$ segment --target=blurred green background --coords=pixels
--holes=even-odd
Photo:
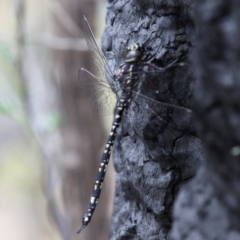
[[[87,206],[107,132],[106,126],[110,124],[111,119],[98,117],[92,109],[77,83],[78,70],[83,66],[94,72],[80,25],[82,14],[86,15],[96,35],[100,38],[104,25],[106,2],[102,1],[58,0],[0,0],[0,150],[0,223],[1,239],[7,240],[80,239],[108,239],[108,228],[112,205],[113,179],[112,165],[108,172],[99,204],[93,220],[80,236],[75,233],[81,225],[81,220]]]

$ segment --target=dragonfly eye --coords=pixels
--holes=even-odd
[[[138,51],[143,52],[144,50],[143,46],[141,44],[135,43],[133,44],[129,46],[128,45],[126,49],[129,51]]]

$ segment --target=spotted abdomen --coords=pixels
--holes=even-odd
[[[100,197],[102,186],[106,172],[110,157],[113,144],[116,136],[116,132],[118,128],[121,121],[122,116],[124,108],[126,107],[126,103],[124,99],[120,99],[118,104],[117,107],[117,111],[113,122],[112,125],[111,131],[107,140],[98,171],[98,173],[95,180],[94,188],[92,192],[90,200],[87,211],[84,215],[83,219],[82,220],[82,225],[80,229],[77,233],[81,233],[82,231],[88,224],[91,220],[93,214],[97,205],[99,197]]]

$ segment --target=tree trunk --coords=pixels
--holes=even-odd
[[[154,73],[144,74],[139,77],[143,92],[152,100],[136,97],[131,103],[125,113],[116,141],[114,151],[114,165],[117,173],[114,208],[112,219],[110,240],[131,239],[167,239],[172,225],[172,208],[180,187],[188,180],[194,176],[203,159],[203,152],[201,143],[193,127],[192,120],[192,112],[186,110],[190,105],[195,82],[192,72],[192,63],[189,56],[191,52],[194,26],[190,15],[191,3],[186,1],[145,1],[119,1],[109,2],[107,15],[105,32],[103,38],[103,48],[112,69],[116,69],[123,61],[127,46],[136,43],[142,44],[144,48],[143,62],[151,59],[151,65],[164,68],[177,60],[185,64],[179,64]],[[114,55],[106,53],[112,51]],[[149,71],[153,72],[150,66]],[[161,103],[168,103],[168,106]]]

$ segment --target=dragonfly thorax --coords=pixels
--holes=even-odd
[[[127,63],[134,63],[140,61],[142,57],[144,50],[142,46],[143,45],[137,44],[133,44],[129,46],[125,49],[127,49],[127,53],[126,53],[124,61]]]
[[[138,64],[141,60],[144,50],[144,48],[139,44],[132,44],[126,48],[127,52],[124,59],[124,63],[121,65],[119,67],[114,73],[113,79],[117,84],[116,88],[118,89],[125,90],[123,89],[129,90],[133,88],[135,84],[132,80],[136,78],[136,74],[139,70],[139,64]]]

